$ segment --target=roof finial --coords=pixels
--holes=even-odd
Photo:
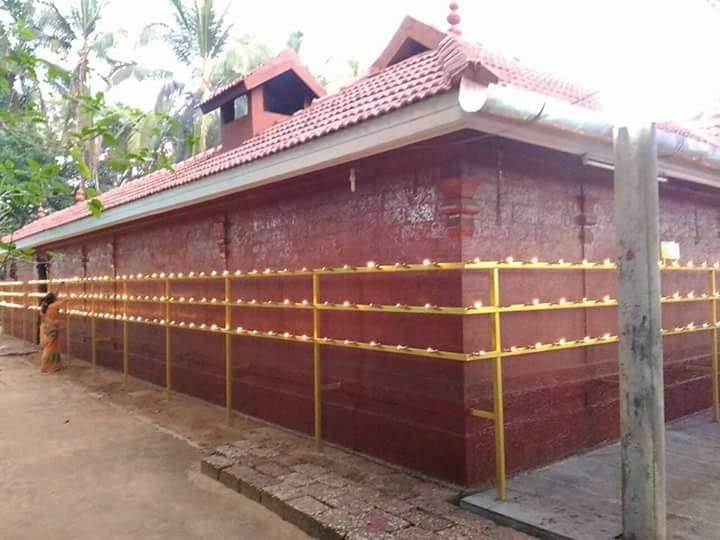
[[[86,195],[84,187],[84,181],[81,181],[76,190],[75,194],[74,199],[76,203],[84,202],[86,199]]]
[[[37,207],[36,215],[37,219],[41,219],[45,217],[46,217],[47,214],[46,211],[42,205],[41,205]]]
[[[447,20],[450,25],[449,32],[458,36],[462,35],[462,31],[460,30],[459,25],[461,21],[461,17],[457,12],[459,8],[459,3],[455,0],[451,0],[449,7],[451,11],[447,18]]]

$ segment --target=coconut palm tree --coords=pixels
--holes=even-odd
[[[115,45],[116,35],[99,31],[99,25],[106,2],[102,0],[76,0],[71,7],[69,13],[62,13],[54,2],[44,2],[45,9],[41,15],[38,23],[44,34],[45,41],[66,60],[71,62],[71,76],[68,82],[67,93],[68,98],[65,114],[65,126],[64,133],[68,133],[73,128],[79,132],[93,125],[93,114],[86,108],[81,105],[83,98],[91,97],[91,73],[95,62],[113,63],[107,52]],[[88,140],[82,146],[82,157],[91,172],[91,182],[96,180],[99,149],[96,141]]]
[[[74,132],[81,133],[92,126],[94,121],[92,108],[84,105],[87,99],[94,95],[93,89],[104,85],[104,90],[131,77],[141,80],[150,77],[169,77],[169,72],[161,70],[147,70],[132,61],[125,61],[113,56],[121,40],[128,35],[124,30],[105,31],[100,24],[109,0],[73,0],[67,12],[63,12],[54,2],[42,1],[43,8],[36,25],[41,29],[43,41],[68,63],[71,74],[65,89],[66,101],[64,135]],[[81,151],[82,157],[90,171],[90,180],[99,191],[98,160],[102,150],[100,140],[91,138],[83,142]]]
[[[152,40],[161,40],[170,46],[179,61],[191,68],[191,81],[172,80],[166,83],[158,96],[157,107],[161,110],[166,109],[168,103],[175,103],[176,117],[192,137],[188,137],[195,144],[184,145],[180,144],[175,153],[176,157],[187,157],[195,151],[202,151],[215,143],[218,136],[218,120],[216,115],[200,115],[196,107],[211,95],[213,89],[262,63],[270,54],[269,49],[257,42],[253,36],[246,34],[233,37],[231,33],[232,25],[226,21],[229,4],[222,10],[217,10],[215,0],[168,0],[173,14],[172,24],[157,22],[146,26],[140,41],[145,44]]]

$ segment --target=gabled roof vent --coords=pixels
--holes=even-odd
[[[313,75],[300,63],[300,59],[294,51],[288,49],[263,64],[248,74],[220,88],[208,99],[199,106],[205,114],[219,108],[221,112],[222,130],[222,150],[226,151],[236,147],[268,128],[291,117],[296,112],[309,106],[315,98],[325,95],[325,90]]]
[[[431,50],[437,49],[442,40],[447,37],[447,33],[419,21],[409,16],[406,16],[390,42],[375,62],[370,69],[370,75],[418,54]]]

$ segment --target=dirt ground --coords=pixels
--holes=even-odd
[[[185,396],[172,396],[169,402],[161,389],[130,379],[125,387],[119,374],[100,369],[93,371],[84,363],[75,362],[61,374],[40,374],[36,355],[20,342],[0,335],[0,540],[51,539],[55,540],[114,539],[306,539],[306,535],[265,508],[205,477],[198,471],[203,449],[236,439],[246,420],[238,418],[233,428],[225,427],[224,412],[219,408]]]

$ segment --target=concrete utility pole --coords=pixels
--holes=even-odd
[[[614,141],[615,161],[614,191],[615,195],[614,209],[618,252],[618,288],[621,451],[622,459],[623,540],[666,540],[665,441],[663,368],[660,295],[658,198],[656,129],[652,126],[616,128]]]

